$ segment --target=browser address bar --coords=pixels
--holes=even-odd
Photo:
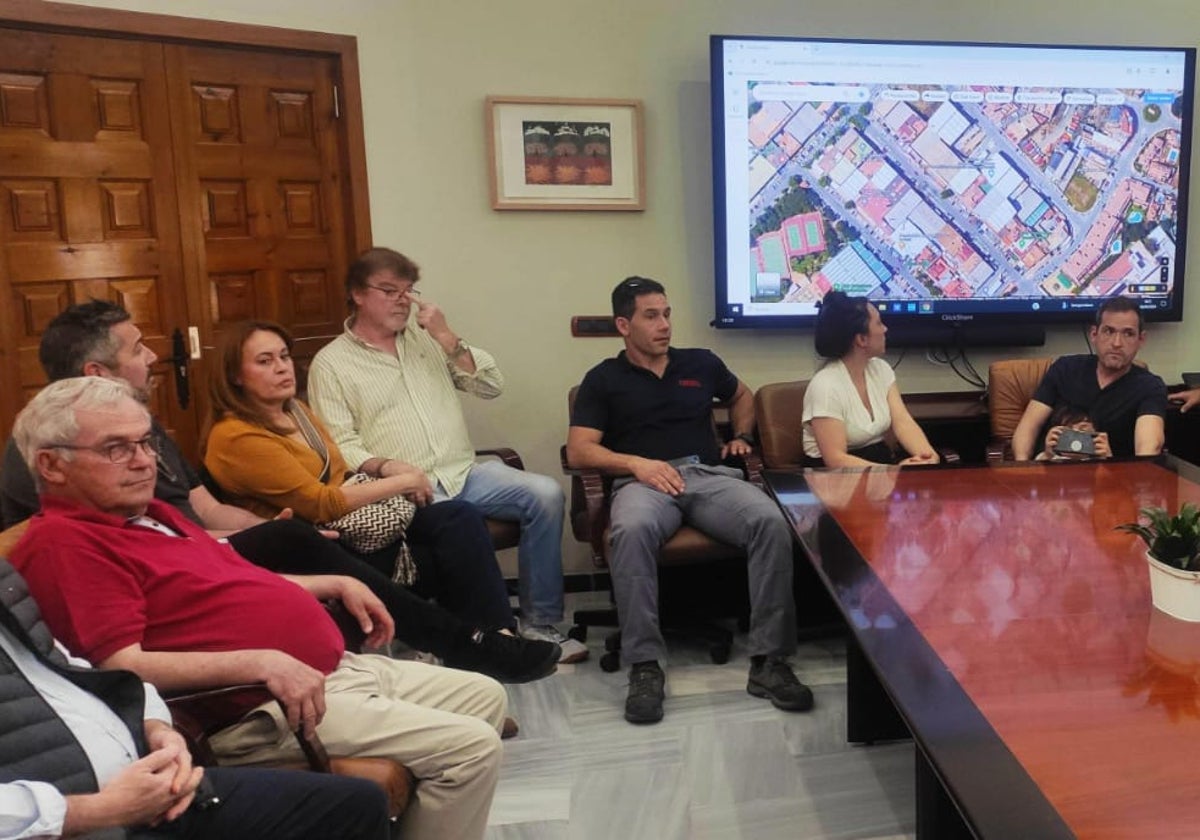
[[[815,85],[761,84],[753,88],[753,97],[760,101],[799,101],[822,102],[868,102],[869,92],[867,88],[858,86]]]

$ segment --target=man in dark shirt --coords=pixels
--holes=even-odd
[[[1110,452],[1117,457],[1160,454],[1164,443],[1164,419],[1167,402],[1166,386],[1160,378],[1133,362],[1146,339],[1142,316],[1135,303],[1125,297],[1114,297],[1099,307],[1089,334],[1096,353],[1060,357],[1051,365],[1014,431],[1012,447],[1016,460],[1029,460],[1043,448],[1052,457],[1063,426],[1046,427],[1055,412],[1086,417],[1100,435],[1107,436]]]
[[[751,611],[750,643],[751,663],[747,691],[791,712],[812,708],[812,692],[797,680],[785,658],[796,647],[795,607],[792,594],[792,537],[778,508],[765,494],[743,480],[738,470],[720,465],[724,456],[748,454],[754,415],[752,392],[709,350],[671,348],[670,307],[661,284],[632,276],[613,289],[612,300],[616,325],[624,340],[626,350],[589,371],[578,390],[568,437],[567,456],[571,466],[601,469],[616,476],[612,503],[609,563],[621,626],[622,654],[632,664],[625,716],[631,723],[653,723],[662,719],[665,676],[659,664],[666,652],[658,620],[656,557],[662,545],[685,521],[721,541],[747,550]],[[735,440],[721,448],[713,436],[711,416],[713,399],[729,400]]]

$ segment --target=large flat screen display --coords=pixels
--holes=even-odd
[[[804,326],[812,323],[818,301],[832,288],[871,298],[891,323],[1049,322],[1087,319],[1105,297],[1121,294],[1137,299],[1149,320],[1181,320],[1195,50],[1191,48],[1093,47],[849,41],[713,35],[711,42],[716,262],[716,327]]]

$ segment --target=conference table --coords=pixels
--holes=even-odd
[[[767,471],[763,477],[851,629],[847,655],[850,740],[869,742],[911,733],[916,745],[917,837],[1039,838],[1200,838],[1200,625],[1180,621],[1152,608],[1142,541],[1113,527],[1136,519],[1140,507],[1200,502],[1200,469],[1165,456],[1155,460],[899,469]]]

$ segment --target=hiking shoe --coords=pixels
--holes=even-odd
[[[659,722],[663,716],[663,707],[665,674],[655,660],[632,664],[629,676],[629,690],[626,701],[624,716],[627,721],[634,724],[649,724]]]
[[[458,645],[444,657],[444,664],[454,668],[482,673],[505,683],[521,683],[536,680],[549,675],[555,671],[561,652],[558,644],[548,641],[532,640],[495,631],[489,632],[477,631],[471,638]]]
[[[784,660],[778,657],[769,656],[758,661],[752,660],[747,686],[748,693],[756,697],[768,698],[776,708],[787,711],[807,711],[813,707],[814,700],[812,691],[797,679],[790,665]]]
[[[520,635],[526,639],[546,641],[556,643],[561,649],[560,664],[571,664],[583,661],[588,658],[589,652],[586,646],[580,642],[564,635],[554,625],[528,625],[521,623],[519,629]]]

